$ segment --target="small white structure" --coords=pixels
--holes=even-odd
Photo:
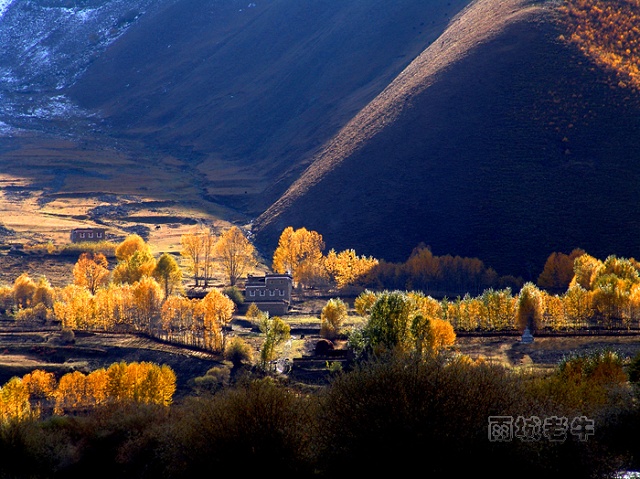
[[[533,342],[534,340],[533,336],[530,331],[528,327],[526,327],[522,335],[521,342],[525,344],[528,344]]]
[[[72,243],[86,242],[100,242],[106,239],[106,228],[98,228],[88,227],[86,228],[76,228],[72,230],[70,234],[70,238]]]

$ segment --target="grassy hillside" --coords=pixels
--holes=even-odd
[[[370,101],[429,44],[437,39],[449,21],[469,0],[438,1],[434,0],[367,1],[315,0],[304,2],[277,0],[258,2],[251,8],[235,0],[220,2],[177,0],[157,14],[145,17],[104,55],[97,59],[68,93],[84,107],[101,111],[113,133],[142,140],[148,145],[183,159],[203,181],[204,195],[213,202],[222,202],[256,215],[263,211],[300,173],[315,150]]]
[[[420,241],[430,245],[434,253],[478,257],[501,274],[520,274],[535,281],[549,253],[580,247],[596,255],[633,256],[639,231],[635,200],[639,172],[635,140],[640,132],[640,98],[630,89],[619,86],[615,76],[585,56],[577,47],[560,39],[566,27],[558,22],[555,4],[530,8],[527,2],[502,2],[484,1],[461,16],[448,46],[446,34],[407,69],[413,88],[408,90],[402,76],[334,138],[298,182],[255,223],[258,239],[264,249],[272,248],[283,226],[304,226],[322,233],[329,247],[355,247],[359,253],[402,262]],[[468,47],[448,65],[440,57],[455,51],[456,44]],[[353,132],[372,131],[354,142]],[[488,25],[487,11],[494,15]],[[488,34],[482,39],[483,26]]]

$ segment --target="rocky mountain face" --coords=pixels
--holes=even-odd
[[[66,138],[64,154],[73,157],[72,175],[89,174],[100,157],[102,174],[126,189],[126,182],[117,180],[121,165],[106,174],[102,150],[114,149],[123,164],[135,165],[131,178],[141,174],[163,179],[144,187],[148,197],[164,195],[168,177],[192,186],[213,216],[221,206],[236,211],[250,222],[256,243],[268,258],[284,226],[305,227],[321,232],[329,248],[355,248],[358,253],[402,262],[419,242],[430,245],[435,253],[478,257],[501,274],[537,275],[549,253],[581,247],[597,257],[612,254],[633,256],[639,227],[634,189],[640,174],[636,139],[640,130],[638,94],[613,82],[610,75],[562,38],[555,3],[520,0],[255,0],[0,0],[0,173],[17,169],[16,157],[35,181],[51,155],[50,138]],[[55,190],[81,194],[63,177]],[[29,138],[29,154],[19,155],[22,138]]]

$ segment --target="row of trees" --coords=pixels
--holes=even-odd
[[[73,282],[63,287],[54,287],[43,277],[36,281],[25,273],[19,276],[12,286],[0,286],[0,307],[5,314],[12,314],[17,321],[30,319],[59,322],[64,329],[137,331],[167,339],[222,352],[225,346],[225,328],[231,319],[236,307],[235,303],[221,291],[213,289],[201,300],[189,299],[182,294],[182,271],[176,260],[165,252],[157,261],[152,254],[149,246],[139,235],[130,235],[115,248],[117,264],[110,270],[106,257],[100,253],[82,253],[73,269]]]
[[[257,264],[257,253],[255,248],[238,226],[232,226],[218,237],[212,228],[200,228],[181,237],[181,255],[187,260],[188,270],[193,276],[196,288],[198,286],[208,287],[214,271],[216,262],[220,264],[230,285],[234,286],[238,280]]]
[[[555,331],[563,331],[597,327],[608,329],[640,329],[640,264],[635,259],[622,258],[612,255],[602,261],[584,252],[573,259],[573,275],[566,290],[560,294],[554,294],[530,282],[525,283],[515,295],[509,287],[501,290],[487,289],[479,296],[466,295],[453,299],[445,298],[438,301],[431,298],[429,302],[433,316],[448,321],[456,331],[494,331],[523,330],[526,326],[533,330],[545,329]],[[355,301],[356,311],[363,316],[367,314],[374,298],[379,294],[366,289]],[[557,263],[554,259],[548,263]]]
[[[170,406],[176,387],[176,375],[168,365],[161,366],[148,362],[132,363],[118,362],[108,367],[95,370],[87,374],[77,371],[63,374],[58,381],[54,373],[39,369],[33,371],[20,378],[16,376],[0,387],[0,426],[15,420],[22,420],[36,418],[53,413],[59,415],[91,409],[104,404],[116,402],[130,402]]]
[[[358,255],[354,249],[348,249],[338,252],[332,249],[324,256],[325,245],[322,235],[317,232],[303,228],[295,229],[289,226],[282,233],[273,256],[272,269],[279,273],[291,273],[296,284],[313,285],[334,285],[340,290],[352,285],[378,290],[391,290],[396,289],[419,290],[442,296],[456,294],[478,294],[488,288],[520,288],[524,283],[523,279],[510,276],[499,276],[493,268],[486,267],[482,261],[476,258],[466,258],[451,255],[435,256],[425,244],[418,245],[405,263],[393,263],[363,255]]]
[[[492,268],[485,265],[480,259],[449,255],[438,256],[433,254],[428,246],[420,244],[412,252],[405,263],[392,263],[381,260],[361,281],[362,285],[370,289],[397,289],[420,290],[439,297],[469,294],[476,295],[489,288],[500,289],[510,288],[514,290],[520,288],[524,283],[522,278],[509,275],[501,276]]]
[[[12,287],[0,287],[0,306],[5,312],[13,310],[16,319],[57,320],[68,329],[87,329],[141,331],[169,340],[222,352],[225,347],[225,328],[233,317],[235,305],[229,297],[214,289],[202,300],[189,299],[180,293],[180,268],[170,255],[163,255],[156,262],[143,241],[134,235],[122,241],[116,250],[117,264],[111,274],[102,254],[82,254],[74,268],[74,283],[61,288],[53,288],[44,277],[35,282],[26,273],[17,278]],[[430,300],[438,317],[448,322],[458,331],[491,331],[523,329],[526,324],[535,329],[544,328],[558,331],[597,326],[605,328],[640,328],[640,264],[635,259],[620,258],[612,255],[602,261],[580,250],[574,250],[570,255],[555,253],[550,256],[537,283],[548,285],[547,290],[527,281],[515,294],[511,288],[497,289],[489,288],[474,297],[469,294],[452,299]],[[325,258],[319,249],[321,237],[313,232],[298,230],[292,237],[307,238],[297,250],[308,253],[289,256],[289,262],[300,275],[313,269],[309,264],[324,265],[341,255],[331,251]],[[325,335],[337,335],[335,322],[321,319]],[[415,257],[432,259],[421,264],[437,264],[437,258],[423,248]],[[274,256],[276,264],[285,263],[284,247]],[[335,312],[325,317],[340,317],[342,308],[337,303],[330,306]],[[346,271],[358,271],[353,262],[344,262]],[[563,293],[551,293],[568,282]],[[529,313],[523,314],[525,299]]]
[[[30,318],[59,321],[64,328],[139,331],[169,340],[222,352],[225,347],[225,328],[232,318],[236,306],[229,297],[214,288],[203,300],[189,299],[182,294],[182,270],[171,255],[164,254],[156,261],[147,244],[138,235],[131,235],[115,248],[116,266],[110,270],[106,257],[100,253],[83,253],[73,269],[73,283],[61,288],[53,288],[44,277],[35,282],[26,273],[17,278],[12,287],[0,287],[0,307],[6,312],[12,311],[18,320]],[[545,289],[528,282],[520,287],[516,295],[510,287],[499,289],[488,288],[475,297],[468,294],[451,299],[445,297],[438,301],[428,296],[434,317],[447,321],[458,331],[516,330],[527,325],[534,329],[545,328],[559,331],[594,326],[609,328],[625,328],[640,327],[640,265],[636,260],[611,256],[601,261],[576,248],[571,254],[554,253],[550,256],[538,281]],[[274,254],[273,266],[276,271],[290,271],[297,280],[310,282],[319,277],[332,278],[336,285],[363,284],[381,264],[374,259],[359,257],[351,250],[323,255],[324,244],[320,234],[304,229],[286,228]],[[446,258],[434,256],[427,247],[419,247],[403,267],[428,291],[445,275]],[[246,237],[232,228],[215,244],[227,246],[229,271],[240,272],[237,252],[244,249],[232,245],[245,245]],[[324,335],[337,335],[336,320],[322,318],[341,317],[341,304],[331,304],[321,319]],[[476,273],[476,281],[484,270],[481,263],[470,260],[465,264]],[[563,293],[552,293],[568,283]],[[364,295],[374,294],[367,290]]]

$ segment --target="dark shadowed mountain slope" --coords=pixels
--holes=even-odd
[[[313,153],[383,89],[429,44],[437,39],[449,21],[470,0],[395,0],[346,1],[342,0],[262,0],[250,4],[244,1],[177,0],[138,21],[137,25],[94,62],[70,90],[68,94],[84,108],[100,112],[115,133],[188,157],[191,166],[207,178],[207,196],[257,215],[275,200],[308,164]]]
[[[261,249],[272,251],[284,226],[304,227],[321,232],[329,248],[355,248],[358,253],[403,262],[420,241],[430,245],[434,253],[478,257],[501,274],[521,274],[527,279],[535,279],[549,253],[580,247],[597,257],[637,255],[640,218],[637,196],[640,173],[640,153],[637,140],[640,134],[640,99],[633,91],[617,87],[608,73],[594,65],[575,48],[560,41],[552,3],[532,7],[530,1],[479,1],[461,15],[444,35],[422,53],[392,84],[333,138],[297,182],[253,224]]]

